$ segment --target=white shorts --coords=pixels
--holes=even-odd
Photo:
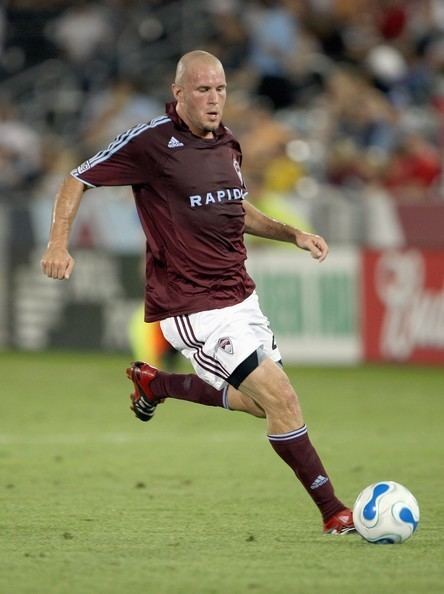
[[[227,384],[227,380],[233,373],[252,353],[257,352],[259,362],[268,357],[277,362],[281,360],[281,355],[275,343],[273,334],[268,320],[260,310],[257,293],[253,292],[247,299],[236,305],[218,309],[213,309],[187,315],[179,315],[162,320],[160,324],[163,335],[170,344],[191,362],[196,373],[203,380],[217,389],[223,389]]]

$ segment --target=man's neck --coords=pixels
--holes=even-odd
[[[215,134],[213,131],[199,130],[196,129],[181,110],[180,105],[176,105],[176,112],[180,118],[194,135],[205,140],[209,140],[214,138]]]

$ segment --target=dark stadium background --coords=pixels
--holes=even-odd
[[[289,361],[342,362],[369,360],[444,362],[443,298],[444,196],[442,172],[444,135],[444,8],[440,1],[346,0],[259,1],[221,0],[158,1],[112,0],[99,2],[43,0],[2,2],[0,15],[0,347],[32,351],[54,347],[130,351],[127,323],[140,304],[142,292],[140,264],[143,242],[128,189],[102,190],[87,194],[73,232],[71,246],[78,258],[78,267],[70,284],[54,283],[39,275],[38,262],[47,238],[53,197],[60,180],[70,169],[108,144],[119,133],[162,112],[178,56],[197,47],[216,53],[226,66],[230,97],[224,120],[240,139],[244,152],[243,169],[252,200],[269,214],[323,234],[332,246],[331,262],[313,272],[298,254],[292,270],[287,249],[250,240],[250,262],[267,310]],[[314,306],[309,292],[320,290],[326,297]]]

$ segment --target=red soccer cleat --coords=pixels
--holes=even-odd
[[[132,403],[131,409],[139,419],[145,422],[150,420],[153,416],[158,403],[164,399],[155,398],[150,385],[152,381],[158,374],[158,370],[146,363],[141,361],[131,362],[131,367],[126,369],[127,376],[133,383],[135,388],[134,393],[130,394],[130,398]]]
[[[340,535],[350,533],[356,531],[353,521],[353,514],[351,509],[347,508],[335,513],[331,518],[324,522],[324,526],[323,533],[328,534]]]

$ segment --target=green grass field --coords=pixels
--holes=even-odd
[[[289,370],[301,397],[310,434],[334,481],[338,495],[351,505],[361,488],[377,480],[395,480],[408,486],[418,498],[422,514],[419,532],[404,545],[378,546],[367,544],[355,535],[336,537],[322,535],[319,514],[286,465],[274,454],[265,437],[264,422],[244,415],[170,400],[160,407],[154,420],[146,425],[137,421],[127,407],[130,384],[123,375],[127,357],[92,354],[1,354],[0,441],[0,594],[265,594],[302,593],[357,594],[399,592],[407,594],[444,592],[443,502],[444,480],[443,465],[444,375],[441,369],[377,366],[354,368],[305,368]]]

